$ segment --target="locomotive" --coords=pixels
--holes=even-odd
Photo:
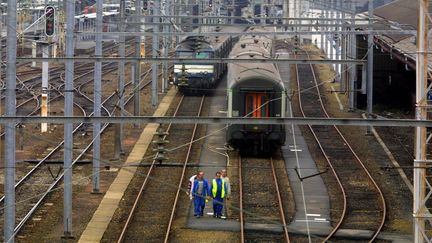
[[[194,94],[199,95],[207,93],[211,91],[216,87],[217,83],[225,72],[227,68],[227,63],[204,64],[191,61],[186,62],[188,63],[181,62],[183,63],[174,62],[174,84],[178,87],[179,91],[185,94]],[[210,38],[206,38],[203,36],[189,36],[180,43],[176,48],[175,54],[177,58],[194,58],[198,59],[217,58],[227,58],[237,38],[234,38],[230,36],[218,36]]]
[[[227,84],[228,96],[228,117],[252,117],[256,118],[273,117],[285,117],[286,111],[286,88],[274,63],[230,63],[228,66]],[[227,134],[227,142],[242,152],[258,154],[268,154],[273,152],[285,143],[285,125],[255,125],[233,124],[228,127]],[[234,47],[229,58],[254,59],[266,59],[271,57],[273,39],[267,36],[250,35],[242,37]],[[265,27],[249,29],[250,32],[266,32]]]

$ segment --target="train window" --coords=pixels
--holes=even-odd
[[[268,102],[269,100],[267,95],[265,94],[261,94],[261,103],[259,105],[261,113],[260,111],[260,117],[268,117],[269,115],[269,109],[268,109],[269,107]]]
[[[191,52],[177,52],[177,56],[183,58],[191,58],[193,57],[193,53]]]
[[[204,52],[197,52],[195,57],[198,58],[209,58],[210,57],[210,53]]]

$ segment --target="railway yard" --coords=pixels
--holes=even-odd
[[[0,230],[4,233],[2,242],[374,242],[423,242],[431,238],[428,210],[430,191],[428,151],[430,132],[414,119],[428,121],[427,109],[430,103],[428,78],[415,69],[400,45],[395,50],[382,46],[394,34],[412,37],[393,19],[385,19],[384,13],[407,5],[407,0],[383,1],[365,1],[364,6],[349,6],[344,2],[329,4],[298,0],[280,1],[274,0],[251,7],[237,1],[205,1],[210,10],[198,10],[186,3],[182,21],[174,12],[154,10],[152,18],[148,9],[157,9],[161,1],[136,1],[137,11],[121,0],[117,10],[96,19],[83,10],[82,16],[68,16],[78,21],[69,30],[75,34],[73,52],[61,51],[56,62],[49,59],[49,72],[44,72],[42,48],[32,50],[31,42],[10,40],[3,36],[2,46],[18,42],[13,55],[9,49],[2,57],[0,107],[2,117],[18,117],[20,122],[4,122],[0,124],[1,158],[5,165],[0,172]],[[66,137],[67,123],[49,123],[43,132],[45,124],[25,122],[27,117],[40,117],[47,105],[49,117],[72,116],[85,118],[82,123],[73,123],[73,132]],[[339,119],[344,125],[280,123],[286,119],[314,118],[324,121]],[[117,123],[123,117],[172,118],[171,123]],[[351,121],[398,121],[411,122],[409,126],[356,126]],[[135,13],[144,13],[151,29],[135,28]],[[372,35],[362,28],[380,28],[383,26],[402,32]],[[251,123],[224,123],[216,118],[254,118]],[[100,134],[95,134],[94,118],[113,118],[113,123],[100,123]],[[210,124],[194,123],[194,118],[215,118]],[[428,1],[420,0],[417,7],[428,9]],[[228,179],[218,179],[218,172],[227,171]],[[67,166],[67,152],[72,152],[71,169]],[[118,30],[116,38],[109,35],[110,28]],[[223,206],[222,217],[215,212],[218,205]],[[102,37],[88,40],[83,37],[93,34]],[[418,82],[421,77],[426,80],[420,91]],[[175,122],[180,116],[193,122]],[[119,38],[126,28],[130,36]],[[49,86],[41,88],[47,76]],[[371,104],[370,92],[377,97]],[[172,35],[157,35],[170,30]],[[92,8],[103,5],[97,0]],[[13,157],[13,171],[8,165]],[[6,64],[15,61],[14,69]],[[71,170],[73,181],[67,182]],[[63,62],[73,66],[72,72]],[[41,13],[48,19],[50,13]],[[17,2],[9,0],[7,6]],[[76,3],[64,3],[70,7]]]

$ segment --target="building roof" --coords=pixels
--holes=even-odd
[[[375,9],[374,12],[375,15],[390,21],[398,23],[402,25],[408,25],[414,28],[417,28],[418,21],[418,17],[419,3],[417,0],[398,0],[388,4]],[[431,6],[429,12],[432,9]]]
[[[393,23],[391,28],[412,29],[417,29],[418,21],[418,13],[419,5],[418,1],[408,0],[398,0],[396,1],[378,8],[374,10],[374,15]],[[400,59],[413,68],[415,68],[416,54],[417,50],[416,43],[416,36],[408,35],[396,35],[383,35],[375,36],[376,43],[387,49],[394,55],[399,55],[399,59]],[[432,71],[432,55],[429,55],[429,66]],[[432,0],[429,0],[430,4],[428,13],[432,12]],[[429,50],[432,50],[432,41],[429,37]]]

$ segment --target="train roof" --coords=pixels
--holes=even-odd
[[[203,50],[204,49],[213,49],[209,41],[208,42],[204,36],[188,36],[187,38],[180,42],[180,43],[176,48],[176,50],[188,50],[195,51],[199,49]]]
[[[251,86],[262,87],[271,85],[278,87],[279,91],[284,90],[285,89],[284,84],[276,67],[273,63],[230,63],[228,69],[228,89],[234,89],[240,85],[243,87],[247,87],[249,82]],[[271,57],[271,53],[273,41],[271,37],[258,35],[256,36],[242,36],[238,42],[234,47],[230,55],[230,58],[252,59],[266,59]],[[256,32],[258,31],[263,32],[267,30],[260,28],[255,28],[248,31],[249,32]],[[260,79],[260,83],[255,82]]]
[[[226,39],[228,39],[231,35],[227,34],[226,35],[214,36],[207,37],[201,36],[199,36],[202,40],[206,42],[209,47],[209,48],[218,49],[220,45],[224,43]],[[190,49],[190,44],[188,43],[193,43],[193,38],[197,38],[198,36],[188,36],[180,42],[180,43],[176,48],[176,49],[181,48],[188,50]],[[227,32],[225,33],[234,32],[238,32],[244,29],[234,26],[224,26],[217,29],[221,32]]]

